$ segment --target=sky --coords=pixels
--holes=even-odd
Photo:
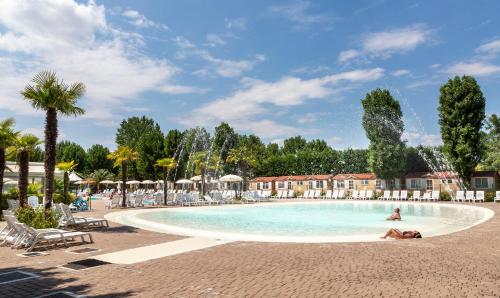
[[[322,138],[335,148],[367,148],[368,142],[361,124],[362,114],[361,99],[374,88],[387,88],[401,104],[405,123],[404,139],[411,145],[436,145],[441,143],[438,122],[439,86],[455,75],[473,75],[478,81],[487,100],[486,114],[500,113],[500,2],[496,1],[231,1],[148,1],[0,0],[0,118],[15,117],[17,129],[43,137],[44,113],[33,109],[19,94],[37,72],[48,69],[54,71],[68,83],[80,81],[86,85],[87,93],[78,103],[87,113],[77,118],[60,117],[60,140],[71,140],[87,148],[98,142],[113,149],[116,130],[122,120],[132,116],[148,116],[158,122],[165,134],[170,129],[184,129],[201,126],[210,131],[223,120],[241,133],[256,134],[265,142],[281,142],[286,138],[300,134],[307,139]]]

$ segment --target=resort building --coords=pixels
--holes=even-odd
[[[460,182],[457,174],[453,172],[417,172],[413,173],[409,173],[405,175],[405,188],[409,190],[432,191],[442,191],[455,192],[460,189]]]
[[[471,185],[472,189],[477,190],[483,190],[492,192],[498,190],[500,185],[500,177],[499,172],[495,171],[478,171],[473,174],[471,180]]]
[[[314,189],[325,190],[331,188],[332,182],[332,175],[324,174],[326,175],[303,175],[289,176],[267,177],[257,177],[251,180],[250,185],[250,190],[269,190],[273,191],[284,190],[291,190],[297,193],[302,194],[305,190]]]
[[[6,191],[10,188],[17,187],[17,183],[19,176],[19,168],[16,162],[8,161],[6,163],[7,168],[4,173],[4,178],[7,183],[4,183],[4,191]],[[29,162],[29,170],[28,183],[44,183],[45,177],[44,162]],[[62,179],[64,174],[64,173],[56,168],[55,171],[55,177]]]
[[[249,189],[254,190],[269,190],[274,191],[276,190],[274,182],[278,177],[271,176],[269,177],[258,177],[254,178],[250,181],[250,185]]]

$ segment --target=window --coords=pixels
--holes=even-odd
[[[263,185],[263,189],[269,189],[269,183],[268,182],[264,182]]]
[[[308,181],[308,189],[312,189],[313,187],[313,181]]]
[[[279,183],[278,181],[278,188],[280,189],[284,189],[284,182],[280,181]]]
[[[299,186],[303,186],[303,181],[297,181],[297,185]]]
[[[256,189],[259,190],[261,189],[261,183],[257,182],[256,185]]]
[[[353,180],[350,180],[348,181],[349,189],[352,189],[350,190],[354,189],[354,181]]]
[[[452,179],[448,179],[447,183],[448,181],[448,185],[449,184],[453,183],[453,180]]]
[[[413,189],[419,189],[421,188],[420,181],[419,179],[411,179],[410,182],[410,188]]]
[[[376,189],[382,189],[382,181],[379,179],[377,179],[376,182]]]
[[[475,178],[475,187],[478,189],[487,189],[488,187],[488,178]]]
[[[389,189],[394,189],[395,187],[395,180],[393,179],[389,180],[388,183]]]
[[[337,180],[337,188],[343,189],[344,187],[345,189],[345,184],[344,180]]]
[[[316,181],[316,188],[323,188],[323,182],[321,179],[320,181]]]
[[[368,185],[369,183],[369,181],[365,179],[364,179],[362,180],[361,181],[361,185]]]
[[[292,189],[292,183],[293,182],[289,181],[287,183],[287,189],[290,190]]]
[[[429,180],[426,180],[426,189],[428,190],[432,190],[433,188],[433,181],[431,179],[427,179]]]

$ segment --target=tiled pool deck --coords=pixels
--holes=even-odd
[[[427,297],[462,296],[473,297],[477,296],[498,297],[500,293],[500,210],[500,204],[487,203],[479,205],[492,209],[497,214],[486,222],[467,230],[444,236],[407,241],[394,241],[365,243],[301,244],[234,242],[129,265],[110,264],[79,271],[60,268],[63,264],[91,256],[177,240],[185,237],[161,234],[114,224],[106,231],[93,230],[95,244],[47,251],[48,255],[26,258],[16,256],[23,251],[0,247],[0,273],[15,269],[36,273],[41,277],[0,285],[0,297],[34,297],[57,291],[67,291],[82,295],[96,297],[194,297],[198,296],[245,297],[267,296],[278,297],[317,297],[346,296],[355,297],[366,296]],[[84,247],[96,248],[100,251],[85,254],[75,254],[66,252]],[[84,215],[101,216],[106,212],[96,203],[97,210]]]

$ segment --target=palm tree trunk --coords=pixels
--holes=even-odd
[[[126,185],[127,169],[127,165],[126,161],[123,161],[121,166],[122,170],[122,207],[125,208],[126,208],[127,204],[126,203]]]
[[[163,173],[163,177],[164,185],[163,189],[164,193],[164,205],[167,205],[168,193],[168,184],[167,180],[168,174],[166,170],[164,168]]]
[[[5,154],[5,150],[4,148],[0,148],[0,210],[3,205],[3,183],[4,173],[6,166]],[[0,217],[1,219],[1,215],[0,213]]]
[[[202,169],[201,174],[201,193],[203,197],[205,194],[205,171],[206,170]]]
[[[19,175],[18,179],[19,195],[19,203],[22,208],[26,205],[27,197],[28,174],[29,172],[29,156],[28,152],[22,150],[19,154]]]
[[[53,108],[48,109],[46,114],[45,135],[45,154],[44,158],[45,174],[45,209],[47,210],[52,207],[52,200],[54,188],[54,175],[56,160],[56,146],[58,130],[57,123],[57,111]]]
[[[63,194],[64,202],[66,204],[70,203],[68,201],[67,195],[68,189],[68,183],[69,177],[67,172],[64,172],[63,190]]]

